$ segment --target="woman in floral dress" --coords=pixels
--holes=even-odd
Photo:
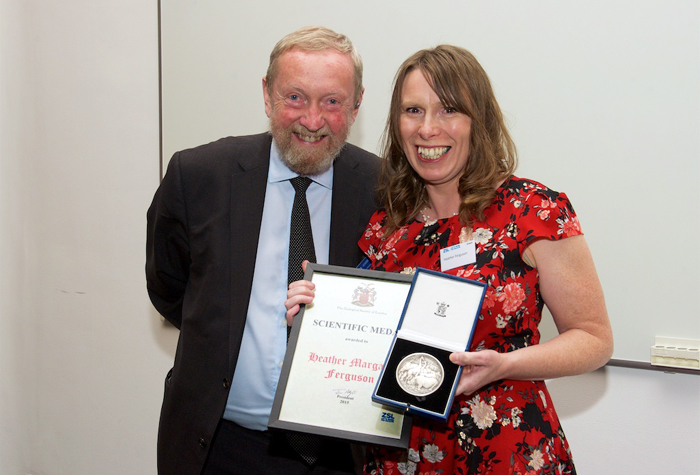
[[[488,287],[469,351],[452,353],[451,361],[464,367],[447,423],[415,417],[408,451],[370,446],[364,468],[366,474],[575,474],[569,447],[543,380],[591,371],[603,365],[612,354],[612,335],[600,284],[576,215],[566,195],[551,190],[538,182],[513,176],[517,156],[486,74],[468,50],[445,45],[416,53],[405,61],[397,73],[386,134],[380,189],[385,208],[374,214],[360,243],[374,269],[412,274],[418,266],[488,283]],[[449,268],[441,265],[440,250],[457,244],[473,242],[477,259]],[[302,281],[291,284],[287,304],[289,318],[298,311],[298,304],[311,302],[313,284]],[[552,314],[560,335],[541,345],[538,326],[545,303]]]

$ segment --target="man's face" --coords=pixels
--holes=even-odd
[[[269,92],[265,78],[263,84],[266,113],[270,120],[270,129],[282,155],[282,159],[291,170],[304,175],[315,175],[327,170],[344,145],[358,110],[354,95],[354,68],[350,56],[331,49],[311,52],[298,49],[293,49],[282,54],[279,59],[278,73]]]

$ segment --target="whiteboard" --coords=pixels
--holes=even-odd
[[[700,1],[602,0],[572,1],[364,0],[342,1],[323,0],[248,2],[229,0],[161,0],[161,52],[162,156],[165,161],[176,151],[227,136],[257,133],[268,129],[262,98],[262,82],[271,49],[281,37],[301,26],[320,24],[349,35],[364,59],[365,97],[349,141],[376,153],[385,123],[393,77],[401,62],[417,50],[446,42],[466,47],[479,59],[490,77],[520,155],[518,175],[543,182],[552,189],[566,192],[578,213],[601,278],[614,331],[616,359],[648,362],[655,336],[700,339],[700,70]]]

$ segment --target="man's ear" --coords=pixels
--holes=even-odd
[[[265,76],[262,79],[263,92],[265,108],[265,112],[268,118],[271,116],[272,108],[272,104],[269,92],[267,85],[267,81]]]
[[[356,117],[359,111],[360,106],[363,100],[364,88],[363,88],[361,92],[354,105],[352,113],[353,120],[353,122]]]

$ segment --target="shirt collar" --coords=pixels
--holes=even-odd
[[[300,175],[288,168],[281,158],[276,143],[273,138],[270,153],[270,164],[268,176],[268,182],[273,183],[286,181]],[[313,181],[326,188],[332,191],[333,171],[333,164],[330,168],[321,174],[309,176]]]

